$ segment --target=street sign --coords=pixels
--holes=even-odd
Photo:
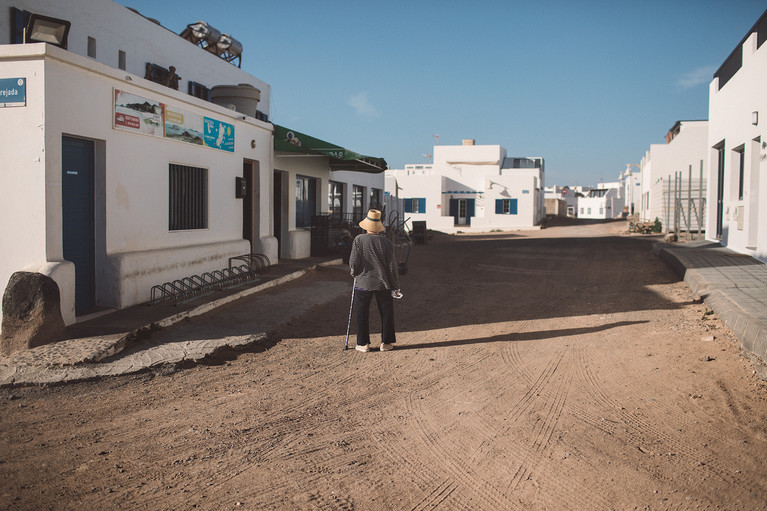
[[[5,78],[0,80],[0,107],[26,106],[26,78]]]

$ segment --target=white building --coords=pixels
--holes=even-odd
[[[262,252],[275,264],[279,257],[309,257],[309,227],[296,227],[296,213],[303,204],[298,194],[300,177],[317,178],[311,213],[321,213],[326,205],[332,170],[383,172],[385,161],[348,152],[314,156],[313,149],[285,164],[269,116],[270,86],[238,67],[243,50],[238,41],[204,24],[191,23],[183,34],[175,34],[154,21],[109,0],[69,0],[65,3],[40,0],[0,0],[0,41],[13,43],[0,45],[0,161],[4,162],[0,176],[0,295],[14,271],[35,271],[51,276],[59,285],[63,319],[68,325],[96,310],[122,308],[149,301],[151,286],[227,267],[230,257]],[[60,29],[38,32],[34,28],[37,19]],[[371,190],[377,187],[364,175],[360,182]],[[244,54],[257,56],[258,48],[246,48]]]
[[[624,197],[624,186],[622,180],[621,182],[599,183],[596,188],[586,191],[583,197],[579,197],[577,201],[578,214],[576,215],[581,219],[613,219],[621,216],[625,204]]]
[[[506,150],[498,145],[475,145],[474,140],[464,140],[462,145],[448,146],[434,146],[433,155],[434,163],[427,165],[406,165],[405,169],[387,171],[387,192],[404,200],[405,215],[412,221],[425,221],[427,228],[448,233],[465,232],[486,232],[494,230],[516,230],[536,228],[545,217],[544,194],[544,160],[538,157],[507,157]]]
[[[624,172],[621,177],[624,187],[625,206],[627,214],[632,215],[639,211],[641,203],[641,168],[639,165],[631,164],[627,164]],[[638,170],[632,170],[632,167],[636,167]]]
[[[546,211],[547,215],[556,214],[560,216],[576,217],[577,215],[578,189],[582,187],[559,186],[555,185],[545,187],[545,200],[548,201],[550,200],[563,201],[565,210],[563,216],[558,210],[556,213],[550,212],[548,206]]]
[[[759,203],[767,201],[767,89],[767,24],[766,11],[715,74],[709,91],[709,125],[707,145],[709,186],[706,237],[740,253],[750,255],[767,263],[767,207]]]
[[[706,182],[704,172],[708,157],[707,143],[708,139],[709,122],[704,120],[695,121],[677,121],[668,132],[665,144],[652,144],[641,161],[641,199],[638,203],[640,220],[650,222],[659,219],[665,231],[675,230],[696,231],[705,228],[704,213],[706,209],[705,196]]]
[[[382,159],[360,155],[336,145],[281,126],[275,126],[274,143],[274,231],[279,242],[280,257],[291,259],[305,258],[314,255],[326,255],[333,241],[331,232],[315,227],[312,239],[312,219],[316,216],[327,216],[333,225],[344,223],[352,227],[359,222],[370,207],[382,205],[383,201],[386,162]]]

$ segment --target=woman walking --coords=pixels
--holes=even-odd
[[[381,214],[379,210],[371,209],[359,224],[367,232],[356,237],[353,242],[349,262],[351,273],[355,278],[355,288],[354,307],[357,312],[357,335],[356,350],[367,353],[370,349],[369,314],[370,304],[374,296],[381,317],[382,329],[380,351],[390,351],[396,341],[395,336],[393,297],[400,297],[397,265],[392,244],[382,233],[385,229],[381,221]]]

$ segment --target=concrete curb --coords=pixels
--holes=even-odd
[[[681,249],[674,250],[673,246],[663,243],[656,243],[653,248],[653,253],[666,263],[690,289],[696,299],[701,299],[722,321],[733,333],[739,341],[742,349],[747,353],[755,355],[763,362],[767,361],[767,324],[760,318],[749,312],[741,303],[749,303],[749,297],[740,289],[735,282],[731,282],[725,287],[721,287],[714,283],[709,282],[702,272],[694,268],[690,268],[691,264],[679,253]]]

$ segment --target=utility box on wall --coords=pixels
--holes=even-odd
[[[236,177],[236,182],[235,197],[239,199],[247,197],[247,179],[240,177]]]

